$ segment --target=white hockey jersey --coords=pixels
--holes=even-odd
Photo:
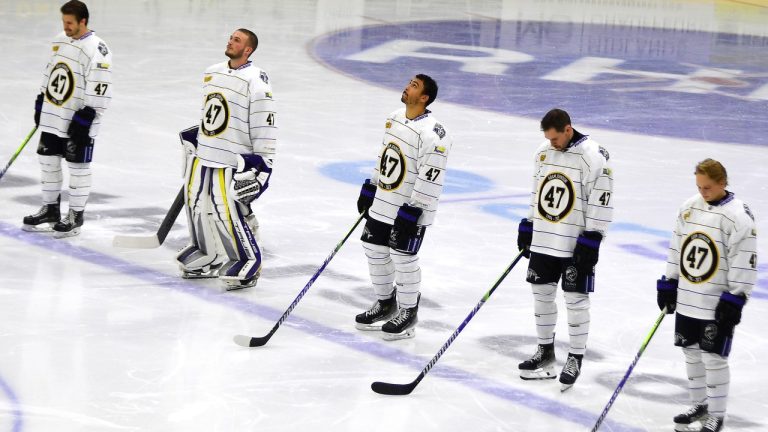
[[[377,186],[374,202],[369,211],[370,216],[381,222],[393,224],[400,206],[406,203],[422,209],[423,213],[417,224],[427,226],[433,223],[439,199],[443,189],[447,159],[452,143],[452,138],[428,110],[420,116],[411,120],[406,117],[404,107],[390,114],[386,121],[385,132],[377,164],[370,181]]]
[[[605,237],[613,212],[613,181],[608,152],[595,141],[577,132],[580,137],[563,151],[556,150],[547,141],[536,150],[531,204],[528,219],[533,221],[533,233],[531,251],[542,254],[558,257],[571,257],[578,237],[584,231],[598,231]]]
[[[39,130],[64,138],[68,137],[67,131],[74,112],[86,106],[92,107],[97,113],[90,130],[89,135],[93,138],[97,137],[100,127],[101,119],[111,100],[112,94],[112,53],[104,41],[97,36],[92,30],[78,39],[68,38],[63,31],[52,41],[52,57],[46,66],[41,88],[44,98],[40,119]]]
[[[688,317],[706,320],[714,320],[714,311],[721,295],[724,291],[749,297],[757,278],[757,251],[756,229],[753,215],[745,203],[729,192],[722,201],[710,205],[698,194],[687,200],[679,210],[673,235],[670,242],[666,273],[667,279],[678,279],[677,312]]]
[[[210,66],[205,72],[203,80],[203,104],[198,139],[197,156],[203,165],[211,167],[237,167],[237,154],[256,154],[261,156],[270,168],[272,166],[276,150],[276,141],[275,110],[271,84],[267,73],[249,62],[236,69],[231,69],[227,61]]]

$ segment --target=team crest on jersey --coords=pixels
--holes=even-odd
[[[385,124],[385,128],[388,129],[390,129],[392,127],[392,123],[391,121],[387,121]]]
[[[685,211],[682,216],[683,220],[687,222],[690,217],[690,211]]]
[[[98,47],[99,52],[104,56],[106,56],[109,52],[107,47],[103,42],[99,42]]]
[[[541,162],[545,161],[546,157],[546,154],[542,153],[539,157],[539,161]]]
[[[261,70],[260,75],[261,80],[267,84],[269,84],[269,79],[267,73]]]
[[[407,172],[406,165],[406,159],[399,146],[392,141],[385,146],[380,158],[378,186],[383,189],[389,191],[397,189],[402,183]]]
[[[204,77],[204,83],[210,82],[212,80],[212,76],[210,75],[208,75]]]
[[[694,232],[686,237],[682,244],[680,252],[680,270],[682,275],[689,281],[694,284],[703,283],[709,280],[716,272],[719,266],[719,253],[715,241],[703,232]]]
[[[58,62],[52,69],[50,73],[48,83],[46,87],[46,97],[51,103],[58,106],[62,106],[69,100],[73,93],[75,86],[73,73],[69,66],[63,62]]]
[[[443,127],[443,126],[438,123],[435,123],[433,130],[440,139],[443,139],[445,135],[445,131]]]
[[[213,137],[218,135],[225,131],[228,125],[229,113],[228,103],[221,93],[216,92],[207,95],[203,110],[203,118],[201,124],[201,131],[207,136]]]
[[[559,172],[554,172],[547,175],[542,182],[538,194],[538,213],[546,220],[555,223],[559,222],[569,215],[574,206],[575,198],[575,194],[574,187],[571,180],[564,174]]]
[[[57,52],[59,49],[59,45],[55,45],[52,47],[52,51],[54,52]]]

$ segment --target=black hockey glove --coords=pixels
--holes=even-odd
[[[584,231],[578,238],[573,254],[573,259],[574,265],[580,273],[587,274],[592,274],[594,267],[598,262],[599,248],[603,235],[595,231]]]
[[[740,323],[743,307],[747,300],[745,296],[732,294],[726,291],[721,294],[720,299],[715,310],[715,319],[720,326],[733,328]]]
[[[666,279],[666,276],[663,276],[657,280],[657,303],[661,311],[666,307],[666,314],[673,314],[676,308],[678,281],[677,279]]]
[[[376,184],[371,184],[370,179],[366,179],[361,188],[360,194],[357,203],[357,209],[359,214],[365,213],[365,217],[369,216],[368,215],[368,209],[372,206],[377,188]]]
[[[234,199],[246,206],[261,195],[268,188],[268,180],[271,174],[271,168],[264,161],[260,155],[250,154],[242,154],[237,156],[238,165],[233,177],[230,188]]]
[[[523,251],[523,255],[526,259],[530,257],[530,247],[532,242],[533,226],[533,222],[525,218],[520,221],[518,228],[517,246],[519,251]]]
[[[419,208],[411,206],[408,204],[403,204],[399,209],[393,225],[389,240],[389,246],[394,249],[411,253],[416,253],[420,247],[424,227],[419,226],[417,223],[423,211]]]
[[[35,107],[34,120],[36,126],[39,126],[40,118],[42,109],[43,101],[43,93],[41,93],[37,95],[35,103]]]
[[[91,107],[85,106],[85,107],[75,112],[71,120],[68,130],[68,134],[72,142],[79,148],[83,148],[90,145],[91,141],[89,134],[90,129],[96,114],[95,110]]]

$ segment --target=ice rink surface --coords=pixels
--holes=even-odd
[[[81,236],[63,240],[20,231],[21,219],[41,205],[35,136],[0,184],[0,431],[582,431],[591,429],[657,317],[655,282],[662,272],[676,207],[696,192],[692,167],[707,156],[718,159],[729,169],[731,190],[749,204],[757,219],[760,260],[766,255],[768,155],[768,5],[763,1],[562,0],[524,1],[90,1],[91,26],[110,46],[114,55],[114,98],[95,146],[93,187]],[[576,127],[608,148],[615,173],[615,220],[600,252],[589,346],[580,380],[562,395],[555,381],[529,382],[519,379],[516,364],[534,352],[535,337],[530,286],[524,282],[526,261],[517,266],[411,396],[385,397],[370,391],[371,381],[408,382],[413,380],[515,257],[517,222],[527,209],[534,150],[543,140],[537,120],[555,105],[570,112]],[[255,204],[265,257],[263,275],[255,288],[225,293],[217,281],[183,281],[172,257],[187,241],[186,222],[180,218],[163,246],[149,251],[113,248],[114,235],[154,232],[181,185],[181,154],[177,132],[199,121],[201,75],[206,66],[222,61],[228,36],[239,26],[255,30],[261,43],[252,60],[270,73],[278,106],[279,149],[270,189]],[[358,228],[270,342],[262,348],[244,349],[232,343],[233,334],[265,335],[354,222],[359,183],[373,166],[387,114],[398,108],[401,88],[420,71],[434,76],[442,88],[432,110],[455,139],[440,211],[422,249],[423,293],[416,339],[387,343],[376,334],[355,331],[352,319],[373,300]],[[32,114],[52,36],[61,31],[59,2],[1,0],[0,9],[1,164],[5,164],[32,126]],[[666,318],[602,426],[604,431],[672,431],[671,418],[687,406],[684,357],[672,344],[673,320]],[[768,265],[760,261],[758,283],[737,330],[731,360],[731,390],[726,431],[768,431],[768,373]],[[567,354],[567,330],[561,293],[557,346],[558,370]]]

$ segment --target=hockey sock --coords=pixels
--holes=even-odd
[[[89,196],[91,187],[91,174],[90,163],[82,163],[68,162],[69,174],[70,174],[69,185],[69,209],[76,211],[83,211]]]
[[[538,338],[538,344],[543,345],[553,343],[558,311],[555,299],[557,288],[556,282],[546,284],[532,284],[532,289],[534,297],[534,310],[537,334]]]
[[[730,379],[730,370],[727,358],[714,353],[702,352],[702,361],[706,370],[706,387],[707,399],[709,407],[709,413],[717,417],[723,417],[725,416]]]
[[[570,347],[569,352],[573,354],[584,354],[586,350],[586,346],[589,332],[590,322],[590,300],[588,294],[572,292],[565,292],[564,294],[567,310],[570,341]]]
[[[702,361],[702,353],[697,344],[690,347],[682,347],[686,362],[686,371],[688,379],[689,394],[692,405],[703,404],[707,403],[706,386],[705,382],[706,372],[704,364]]]
[[[393,292],[393,286],[395,278],[395,267],[390,255],[388,246],[376,245],[363,242],[363,245],[368,262],[369,272],[373,287],[378,299],[383,300],[390,298]]]
[[[417,306],[421,280],[421,273],[418,256],[401,253],[393,249],[390,254],[394,262],[395,272],[395,280],[399,306],[405,308],[412,308]]]
[[[61,156],[54,156],[38,155],[39,162],[41,167],[42,196],[43,204],[55,204],[60,194],[63,181],[63,176],[61,166]]]

